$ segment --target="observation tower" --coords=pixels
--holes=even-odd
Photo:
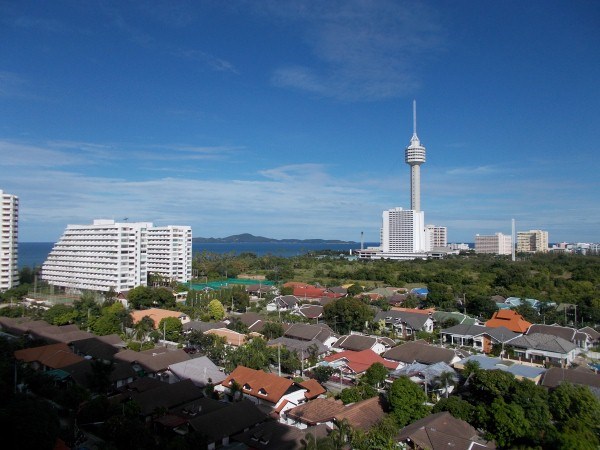
[[[413,99],[413,134],[409,145],[405,151],[405,161],[411,168],[411,184],[410,188],[411,194],[411,210],[417,211],[421,211],[420,198],[420,165],[426,162],[426,151],[425,147],[421,145],[420,141],[417,135],[416,126],[416,101]]]

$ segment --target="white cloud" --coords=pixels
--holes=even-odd
[[[261,4],[261,8],[274,16],[289,21],[301,23],[306,32],[305,40],[317,60],[311,65],[305,64],[287,65],[276,69],[271,79],[276,86],[295,88],[343,100],[377,100],[400,96],[413,91],[419,86],[419,70],[422,63],[443,46],[440,31],[436,24],[435,14],[421,3],[384,1],[366,2],[358,1],[292,2],[282,6],[280,2]]]

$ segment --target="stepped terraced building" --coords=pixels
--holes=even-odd
[[[118,292],[126,291],[141,285],[147,285],[148,274],[157,274],[170,280],[185,283],[191,278],[192,250],[192,231],[190,226],[174,226],[154,227],[151,222],[118,223],[113,220],[95,219],[91,225],[68,225],[60,240],[56,243],[42,267],[42,279],[53,285],[74,291],[89,290],[106,292],[111,288]]]

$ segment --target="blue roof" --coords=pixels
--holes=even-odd
[[[411,293],[415,293],[414,294],[426,296],[429,292],[427,288],[413,288],[411,291]]]

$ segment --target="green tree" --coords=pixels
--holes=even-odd
[[[329,378],[333,375],[334,371],[335,370],[331,367],[322,365],[324,366],[319,366],[315,367],[312,371],[312,377],[322,384],[329,380]]]
[[[448,398],[449,396],[449,390],[450,386],[455,386],[457,383],[457,378],[455,373],[450,371],[443,371],[439,376],[434,379],[434,382],[439,386],[444,388],[445,397]]]
[[[403,376],[395,379],[388,391],[388,398],[392,414],[399,426],[403,427],[412,422],[426,416],[428,412],[428,408],[425,404],[426,400],[426,396],[419,386],[411,381],[408,377]]]
[[[57,325],[59,326],[74,323],[77,317],[77,312],[73,307],[61,304],[57,304],[48,309],[44,315],[44,320],[53,325]]]
[[[356,283],[354,284],[353,284],[347,288],[347,295],[353,297],[360,294],[365,291],[362,285]]]
[[[324,319],[333,329],[337,329],[341,333],[347,333],[351,330],[360,331],[364,330],[368,322],[372,321],[375,312],[366,304],[360,300],[355,298],[340,298],[326,305],[324,309]]]
[[[494,399],[490,406],[482,405],[477,409],[479,417],[485,417],[485,428],[489,437],[495,440],[500,447],[508,447],[518,439],[524,437],[527,433],[530,425],[523,410],[519,405],[512,403],[506,403],[502,397],[499,397]]]
[[[149,308],[153,306],[154,297],[153,293],[152,288],[145,286],[138,286],[128,291],[127,298],[130,308],[136,309]]]
[[[475,409],[473,405],[457,396],[452,396],[447,398],[443,398],[432,408],[432,413],[436,413],[444,411],[448,411],[454,417],[465,421],[471,423],[474,417],[474,413]]]
[[[167,317],[162,319],[159,323],[158,330],[168,341],[172,341],[177,342],[180,340],[183,327],[181,322],[177,318],[173,317]]]
[[[580,429],[589,429],[596,437],[595,445],[597,445],[600,430],[598,420],[600,416],[600,402],[591,392],[587,387],[564,382],[551,392],[549,399],[549,403],[550,411],[560,430],[575,431]]]
[[[208,309],[211,319],[216,320],[222,320],[225,316],[225,310],[222,304],[219,300],[215,299],[211,301],[210,301],[208,305]]]
[[[366,370],[365,374],[361,380],[365,379],[363,380],[369,385],[374,387],[378,387],[384,382],[388,375],[389,371],[382,363],[375,363]]]
[[[266,322],[263,328],[262,333],[265,337],[265,338],[269,340],[277,338],[283,336],[284,332],[283,327],[281,323],[271,322]]]

